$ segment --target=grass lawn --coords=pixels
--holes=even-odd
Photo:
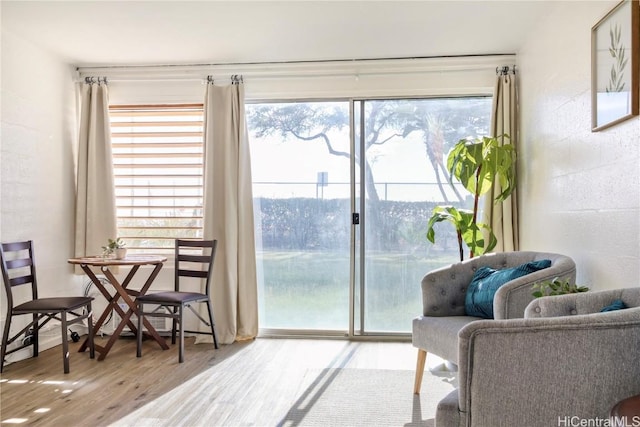
[[[349,252],[297,251],[266,251],[258,253],[260,324],[262,328],[348,330],[349,306]],[[412,319],[423,311],[420,281],[427,272],[456,261],[455,254],[437,257],[431,256],[420,257],[402,253],[386,253],[374,254],[368,253],[365,268],[365,332],[410,332]],[[358,283],[355,295],[360,295]],[[360,317],[356,316],[356,328]]]

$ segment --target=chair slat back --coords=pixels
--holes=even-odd
[[[208,275],[208,271],[198,271],[181,269],[177,272],[180,277],[188,277],[203,278],[207,278]]]
[[[180,261],[188,262],[203,263],[208,263],[210,260],[210,256],[192,255],[183,254],[179,254],[178,259]]]
[[[187,277],[205,279],[205,293],[210,296],[210,284],[217,244],[217,240],[190,240],[176,239],[175,244],[175,290],[180,292],[180,277]]]
[[[0,261],[5,288],[8,301],[8,307],[13,307],[13,298],[12,291],[13,287],[27,284],[31,284],[32,299],[37,299],[37,285],[33,247],[33,242],[31,240],[22,242],[4,243],[0,244]]]

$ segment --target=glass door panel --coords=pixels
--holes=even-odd
[[[262,329],[347,331],[349,323],[349,307],[351,210],[349,112],[349,102],[288,102],[255,104],[247,105],[247,120],[250,137],[259,288],[259,322]]]
[[[358,101],[364,116],[361,121],[361,135],[358,139],[360,152],[365,153],[359,160],[362,171],[360,196],[364,199],[361,226],[365,228],[361,235],[360,260],[363,264],[360,287],[360,333],[383,333],[410,332],[412,318],[422,312],[421,279],[427,271],[458,261],[455,230],[444,227],[435,246],[426,241],[427,222],[433,208],[436,204],[450,204],[467,207],[469,203],[465,190],[451,185],[446,167],[446,156],[450,148],[461,138],[488,134],[491,98],[450,98]]]

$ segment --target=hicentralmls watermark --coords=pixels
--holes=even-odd
[[[628,416],[604,418],[582,418],[578,416],[566,416],[558,417],[558,422],[557,427],[640,427],[640,415],[628,417]]]

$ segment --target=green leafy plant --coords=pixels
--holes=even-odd
[[[557,277],[550,281],[545,281],[537,283],[532,286],[532,295],[537,298],[545,296],[561,295],[566,294],[583,292],[587,292],[589,289],[588,287],[570,283],[567,279],[559,279]]]
[[[115,252],[116,249],[120,249],[125,247],[126,243],[119,238],[115,238],[117,239],[108,239],[108,243],[106,246],[102,246],[103,251],[103,255],[109,255]]]
[[[479,206],[480,197],[491,190],[497,182],[500,186],[501,192],[493,200],[494,204],[501,202],[508,198],[515,188],[515,172],[514,168],[516,156],[514,148],[511,144],[501,144],[501,139],[509,138],[508,134],[497,137],[484,137],[473,140],[461,139],[448,154],[447,167],[452,178],[456,178],[473,196],[473,210],[461,209],[451,206],[436,206],[433,211],[428,223],[427,238],[431,243],[435,243],[435,235],[434,224],[445,221],[450,222],[456,229],[458,237],[460,260],[464,259],[463,242],[468,247],[470,258],[490,251],[497,245],[497,240],[490,226],[478,221]]]

